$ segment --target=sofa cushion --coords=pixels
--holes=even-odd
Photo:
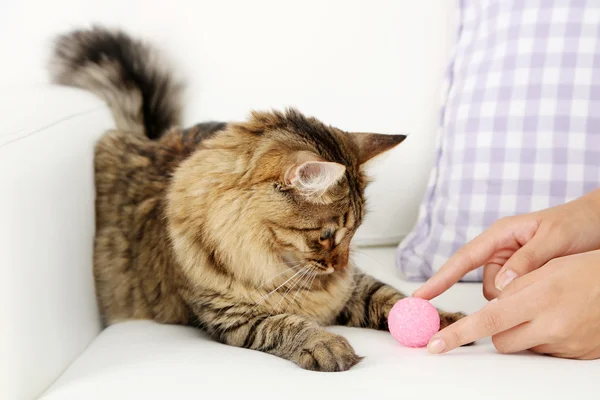
[[[577,393],[577,399],[594,398],[597,394],[597,377],[600,373],[600,361],[586,362],[556,359],[527,353],[508,356],[497,354],[488,339],[474,346],[462,348],[443,356],[430,356],[425,349],[404,348],[386,332],[344,327],[333,327],[329,329],[348,338],[358,354],[366,357],[362,362],[345,373],[319,373],[302,370],[291,362],[263,353],[219,344],[193,328],[163,325],[148,321],[130,321],[114,325],[103,331],[100,335],[59,380],[42,396],[44,400],[86,400],[119,398],[144,399],[229,399],[233,398],[256,399],[428,399],[455,398],[467,399],[546,398],[566,398]],[[373,275],[409,293],[416,288],[416,284],[400,280],[393,272],[395,248],[360,250],[355,259],[364,270],[370,270]],[[462,283],[455,286],[435,301],[436,305],[473,312],[485,304],[479,284]],[[557,381],[569,383],[557,386],[552,383]]]
[[[459,37],[448,75],[449,83],[448,97],[442,117],[436,165],[431,174],[428,191],[422,203],[417,225],[399,248],[398,266],[408,278],[419,279],[430,277],[458,249],[501,217],[535,211],[567,202],[600,186],[600,117],[598,112],[600,102],[600,2],[572,1],[553,2],[547,1],[497,0],[489,1],[468,0],[461,2]],[[480,280],[483,272],[479,269],[468,274],[465,280]]]

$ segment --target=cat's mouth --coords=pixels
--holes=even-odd
[[[326,266],[319,263],[311,260],[306,260],[305,263],[306,268],[308,268],[318,275],[326,275],[331,274],[335,272],[335,268],[332,266]]]
[[[320,272],[319,270],[320,273],[325,275],[333,273],[335,270],[336,269],[332,266],[329,266],[324,269],[321,267],[319,268]]]
[[[333,265],[328,265],[323,262],[317,260],[311,259],[301,259],[297,257],[291,252],[284,252],[281,256],[282,262],[287,266],[291,268],[304,268],[309,269],[315,272],[320,275],[327,275],[332,273],[336,271]]]

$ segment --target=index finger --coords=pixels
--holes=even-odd
[[[453,349],[486,337],[495,335],[532,320],[536,313],[537,305],[536,301],[527,301],[528,294],[523,290],[510,297],[500,300],[491,302],[479,311],[460,320],[442,330],[432,337],[429,343],[428,348],[431,353],[444,353]]]
[[[444,292],[461,279],[469,272],[476,269],[486,263],[494,254],[499,248],[500,244],[497,230],[493,227],[479,235],[456,252],[440,269],[437,273],[433,276],[420,288],[413,293],[413,296],[423,298],[429,300],[439,295]]]

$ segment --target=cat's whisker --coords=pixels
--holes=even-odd
[[[301,282],[304,278],[310,271],[311,270],[307,268],[305,273],[298,277],[292,282],[291,281],[291,285],[285,293],[282,299],[286,297],[288,293],[296,287],[299,287]],[[288,305],[290,304],[290,300],[286,299],[288,303]],[[274,307],[277,308],[277,307],[278,306]]]
[[[270,278],[257,288],[258,289],[260,289],[266,285],[271,282],[276,278],[286,273],[290,273],[289,272],[291,269],[292,271],[302,265],[302,263],[300,262],[296,263],[298,264],[292,266],[288,266],[288,269],[285,270],[277,274]]]
[[[241,315],[241,317],[245,317],[256,310],[256,308],[265,302],[267,298],[284,285],[295,276],[302,272],[302,269],[295,274],[287,280],[281,285],[260,299],[254,302],[255,304],[251,308]],[[296,265],[289,267],[284,271],[272,277],[265,282],[260,286],[256,289],[259,289],[263,287],[267,284],[272,281],[279,276],[290,271],[292,271],[296,268],[300,267],[303,263],[297,263]],[[223,312],[220,312],[218,316],[219,318]],[[241,302],[236,303],[240,304]]]
[[[309,292],[312,287],[313,284],[315,279],[318,274],[319,273],[314,273],[310,282],[308,285],[307,292],[306,290],[305,295],[302,299],[302,303],[303,302],[307,299],[308,295]]]
[[[264,303],[270,296],[281,288],[298,275],[307,269],[307,265],[293,275],[280,285],[279,286],[268,293],[256,302],[255,301],[255,306],[250,310],[248,311],[252,311],[260,305]]]
[[[295,298],[298,294],[300,292],[304,289],[307,282],[312,272],[310,269],[302,278],[298,283],[296,287],[296,291],[293,298],[292,299],[288,299],[288,304],[292,306],[292,308],[294,307],[295,303]]]
[[[324,288],[321,280],[318,280],[319,285],[319,289],[321,290],[325,290]]]
[[[279,306],[287,296],[290,292],[300,281],[303,277],[302,275],[301,277],[292,282],[292,284],[288,289],[283,295],[279,302],[273,308],[270,313],[269,316],[271,316],[273,312],[277,310]],[[307,269],[307,271],[305,274],[311,273],[309,272],[311,271]]]
[[[303,262],[298,260],[292,261],[285,261],[283,260],[275,263],[266,264],[263,266],[274,266],[284,264],[300,264]]]
[[[294,306],[296,299],[298,296],[298,295],[303,288],[303,286],[307,283],[310,278],[309,274],[305,274],[302,281],[298,287],[294,296],[292,300],[291,299],[292,313],[294,310]]]
[[[301,305],[302,301],[302,297],[303,298],[307,295],[310,290],[310,286],[309,283],[312,277],[316,275],[319,272],[315,271],[312,271],[312,273],[307,275],[307,278],[303,285],[304,292],[300,297],[298,304]]]
[[[299,302],[300,305],[304,302],[307,297],[313,282],[315,278],[318,274],[318,271],[314,271],[312,277],[312,279],[310,283],[307,287],[305,292],[302,298]]]

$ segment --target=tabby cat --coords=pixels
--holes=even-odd
[[[346,371],[361,360],[345,338],[322,328],[332,324],[387,330],[386,318],[392,305],[404,296],[396,290],[359,271],[349,260],[350,241],[365,215],[364,193],[367,182],[362,166],[369,160],[403,141],[405,136],[345,132],[290,109],[284,112],[253,112],[246,122],[202,123],[188,129],[179,128],[182,86],[173,79],[159,55],[145,44],[119,32],[98,27],[70,32],[56,39],[50,70],[55,82],[88,90],[105,100],[114,114],[117,129],[106,133],[95,146],[96,224],[94,275],[99,305],[105,325],[129,319],[151,319],[160,323],[198,326],[220,342],[269,353],[292,361],[305,369],[321,371]],[[455,321],[463,315],[441,312],[442,327]]]

